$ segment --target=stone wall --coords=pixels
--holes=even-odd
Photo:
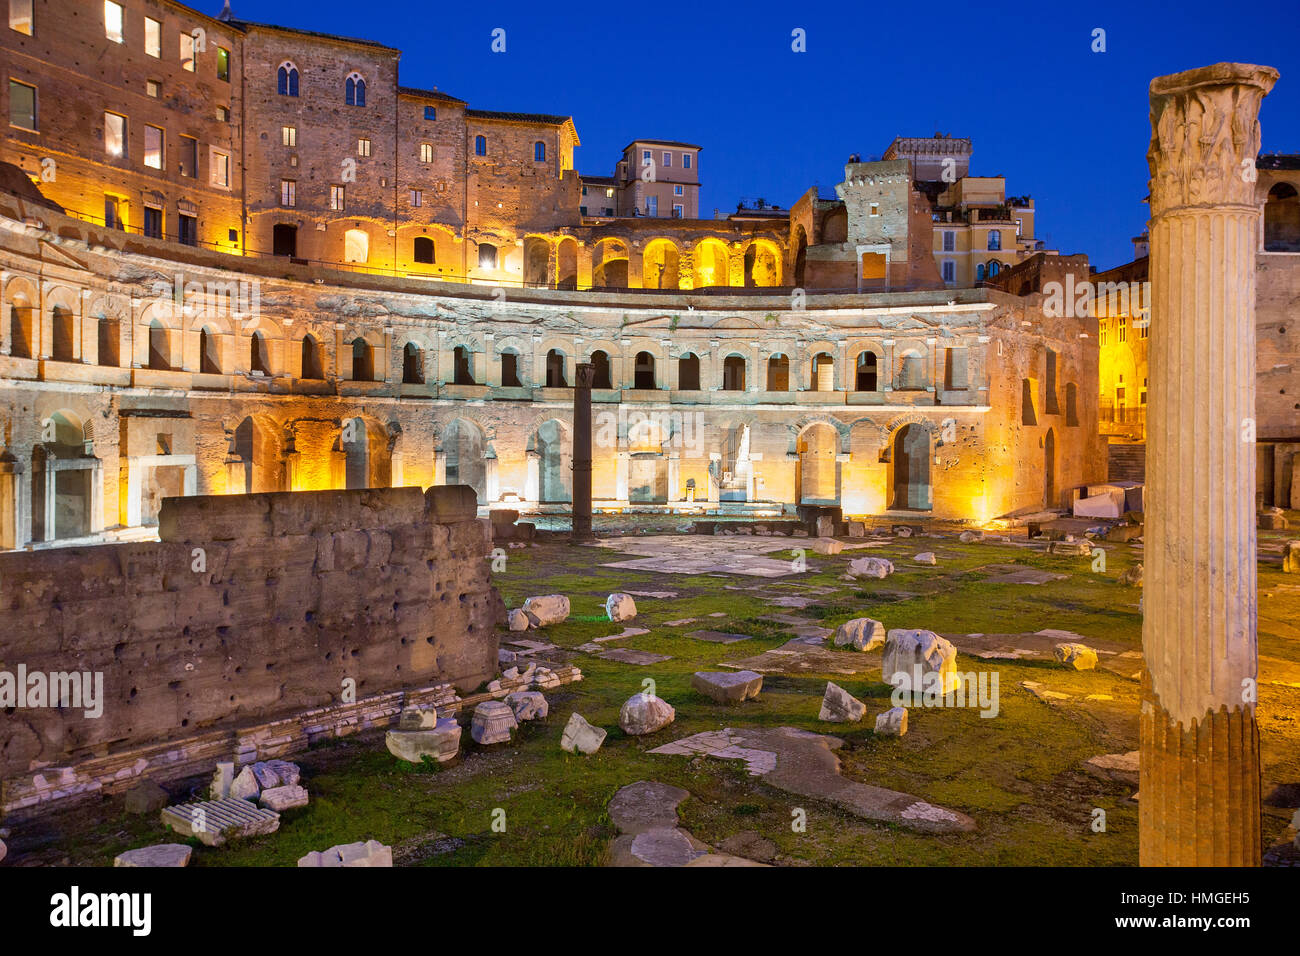
[[[163,501],[159,542],[0,554],[0,604],[6,624],[0,670],[12,673],[90,672],[103,675],[103,715],[88,718],[80,708],[18,708],[0,722],[0,778],[22,774],[48,762],[62,766],[123,749],[266,721],[400,689],[449,681],[464,692],[495,674],[502,601],[489,582],[487,528],[475,518],[474,494],[462,486],[406,488],[170,498]]]

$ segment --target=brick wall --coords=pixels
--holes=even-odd
[[[486,527],[474,518],[474,493],[458,485],[421,492],[418,488],[171,498],[163,503],[159,542],[0,555],[0,605],[7,633],[0,670],[33,672],[86,671],[103,673],[103,716],[89,719],[81,709],[27,708],[7,712],[0,726],[0,776],[22,775],[40,763],[66,764],[119,749],[282,717],[346,701],[349,685],[357,699],[406,687],[446,682],[470,690],[497,671],[496,625],[505,613],[500,597],[489,584]]]

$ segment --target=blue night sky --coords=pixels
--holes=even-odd
[[[272,0],[231,0],[235,18],[375,40],[402,50],[400,73],[404,85],[438,88],[483,109],[572,114],[582,143],[575,162],[583,173],[610,175],[623,145],[639,136],[701,143],[702,215],[760,197],[787,208],[812,184],[827,188],[840,181],[848,155],[879,156],[895,135],[927,136],[937,131],[974,139],[973,174],[1006,176],[1008,193],[1036,198],[1039,237],[1064,253],[1086,253],[1102,269],[1131,259],[1131,238],[1144,228],[1149,131],[1147,89],[1151,77],[1226,60],[1272,65],[1283,75],[1261,111],[1264,151],[1300,152],[1300,52],[1291,3],[1051,3],[797,4],[727,0],[683,4],[683,16],[661,14],[660,5],[646,2],[448,5],[394,0],[316,0],[309,4]],[[506,29],[507,52],[491,53],[491,31]],[[807,53],[791,52],[791,30],[806,30]],[[1091,52],[1093,28],[1106,29],[1107,53]],[[221,6],[213,1],[199,8],[214,15]]]

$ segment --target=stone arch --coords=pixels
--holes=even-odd
[[[547,238],[536,236],[526,236],[523,240],[523,283],[525,287],[542,288],[550,287],[549,271],[550,270],[551,244]]]
[[[549,418],[539,424],[532,432],[526,449],[529,456],[529,477],[531,497],[540,504],[567,503],[572,501],[572,433],[568,425],[559,419]]]
[[[199,373],[204,374],[213,374],[218,375],[223,373],[222,337],[218,330],[211,324],[206,324],[200,329],[199,340]],[[151,360],[153,353],[153,344],[151,340]]]
[[[41,420],[41,440],[33,446],[31,476],[31,541],[43,541],[82,537],[91,533],[95,525],[95,483],[98,473],[98,462],[90,450],[93,438],[88,418],[67,408],[60,408],[50,413]]]
[[[1044,460],[1043,469],[1044,491],[1044,508],[1053,510],[1056,506],[1056,480],[1057,464],[1055,432],[1053,428],[1048,428],[1043,440],[1043,452]]]
[[[798,459],[797,484],[797,504],[833,505],[839,504],[840,496],[838,459],[841,439],[840,428],[825,421],[813,421],[798,430],[796,448]]]
[[[325,379],[325,359],[323,346],[313,333],[309,332],[304,334],[300,342],[301,365],[300,374],[300,379],[313,380]]]
[[[782,252],[775,242],[765,239],[754,239],[747,246],[744,253],[744,287],[776,287],[782,284],[781,268]]]
[[[787,392],[791,389],[790,368],[790,361],[788,356],[781,352],[774,352],[768,358],[766,365],[766,390],[774,392]]]
[[[567,372],[567,355],[562,349],[553,347],[548,350],[546,357],[546,374],[545,385],[549,388],[563,388],[570,387]]]
[[[925,349],[919,346],[909,345],[900,349],[898,355],[898,365],[893,389],[900,391],[907,390],[924,390],[928,384]]]
[[[459,416],[449,421],[441,433],[437,451],[440,461],[445,485],[463,484],[473,488],[480,503],[487,502],[487,476],[486,457],[489,446],[488,437],[479,423],[468,417]]]
[[[894,429],[889,442],[888,486],[890,495],[890,508],[894,510],[907,510],[928,511],[932,509],[931,456],[932,427],[927,422],[913,421],[904,423]]]
[[[592,351],[588,360],[593,366],[593,381],[592,388],[597,389],[612,389],[613,385],[610,354],[606,349],[598,348]]]
[[[642,287],[648,289],[680,289],[680,251],[676,243],[668,238],[654,238],[646,245],[642,255]]]
[[[751,416],[730,422],[721,429],[721,453],[719,483],[719,500],[723,502],[745,502],[753,500],[754,495],[752,450],[754,421]]]
[[[228,469],[228,493],[262,493],[286,490],[286,481],[284,429],[268,415],[258,413],[246,417],[239,422],[230,434],[231,447],[230,452],[231,465]]]
[[[730,257],[728,247],[720,240],[711,237],[699,240],[692,249],[694,288],[725,287],[730,285]]]
[[[824,350],[819,350],[811,358],[809,368],[810,375],[808,391],[835,391],[835,362],[833,354]]]
[[[802,288],[806,285],[806,263],[808,242],[806,230],[800,224],[796,229],[792,247],[793,251],[792,260],[792,276],[795,287]]]
[[[854,390],[861,392],[875,392],[879,390],[881,357],[873,348],[865,347],[858,352],[854,360]]]
[[[593,288],[628,288],[630,256],[627,243],[620,239],[612,237],[599,239],[593,248],[592,259],[593,266],[592,281]]]
[[[578,263],[578,245],[576,239],[565,236],[558,241],[556,249],[556,288],[563,290],[573,290],[577,289]]]
[[[362,414],[343,420],[340,429],[338,450],[344,454],[344,488],[349,489],[390,487],[392,474],[392,448],[397,436],[390,437],[388,428],[377,420],[367,415]]]
[[[736,352],[731,352],[724,357],[722,365],[722,378],[721,387],[723,391],[745,392],[747,384],[746,378],[747,366],[747,361],[744,355]]]

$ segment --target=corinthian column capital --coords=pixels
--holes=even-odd
[[[1269,92],[1280,74],[1274,68],[1250,64],[1221,63],[1156,78],[1149,85],[1152,137],[1147,156],[1150,170],[1151,209],[1153,218],[1180,207],[1254,205],[1255,161],[1260,146],[1259,109],[1263,97]]]

